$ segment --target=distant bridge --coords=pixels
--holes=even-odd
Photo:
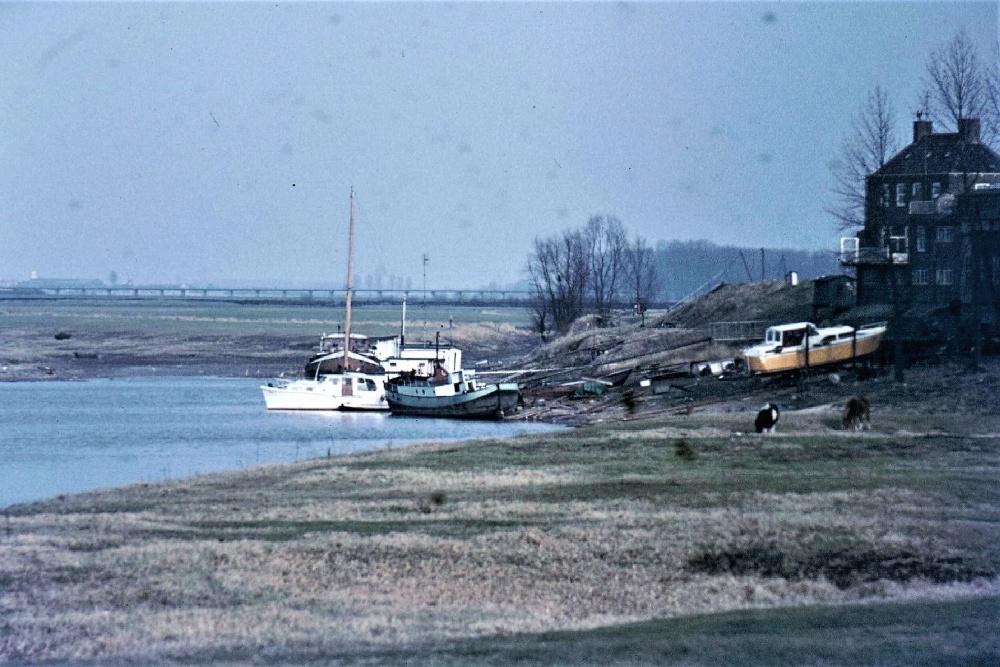
[[[309,304],[342,304],[346,299],[346,289],[290,288],[242,288],[155,286],[32,286],[28,287],[0,287],[0,299],[75,299],[170,300],[264,302]],[[353,302],[360,305],[399,304],[405,298],[408,304],[415,306],[423,304],[443,306],[447,305],[529,307],[536,296],[532,290],[498,289],[354,289]],[[678,302],[657,300],[647,304],[651,308],[670,308]]]
[[[0,288],[0,299],[32,298],[149,299],[217,300],[258,302],[269,301],[311,303],[343,303],[346,299],[346,289],[288,288],[242,288],[151,286],[71,287],[28,287]],[[359,304],[399,304],[405,298],[410,305],[470,305],[529,306],[535,294],[532,290],[469,289],[353,289],[353,302]]]

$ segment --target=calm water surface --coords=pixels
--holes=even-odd
[[[321,456],[399,446],[422,440],[459,439],[503,436],[559,428],[542,424],[460,421],[395,417],[385,414],[335,413],[272,413],[266,412],[256,379],[178,377],[101,380],[70,382],[0,383],[0,506],[58,495],[141,481],[156,481],[265,463],[286,462]]]

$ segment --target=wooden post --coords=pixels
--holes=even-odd
[[[852,368],[855,372],[857,368],[856,357],[856,349],[857,331],[856,327],[852,332]]]
[[[809,330],[807,326],[804,330],[804,371],[802,374],[802,379],[800,391],[804,393],[807,388],[807,382],[810,365],[809,354]]]

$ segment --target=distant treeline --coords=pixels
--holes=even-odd
[[[705,240],[690,241],[658,241],[655,246],[655,259],[660,297],[669,300],[681,299],[707,284],[720,281],[732,283],[762,280],[761,249],[718,245]],[[782,279],[788,271],[795,271],[803,279],[842,273],[836,253],[831,251],[813,251],[798,249],[783,249],[765,248],[763,255],[763,277],[768,280]]]

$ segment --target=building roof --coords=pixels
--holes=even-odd
[[[1000,156],[984,144],[977,141],[963,140],[959,133],[932,133],[924,136],[900,151],[872,175],[877,176],[931,174],[961,173],[1000,173]]]

